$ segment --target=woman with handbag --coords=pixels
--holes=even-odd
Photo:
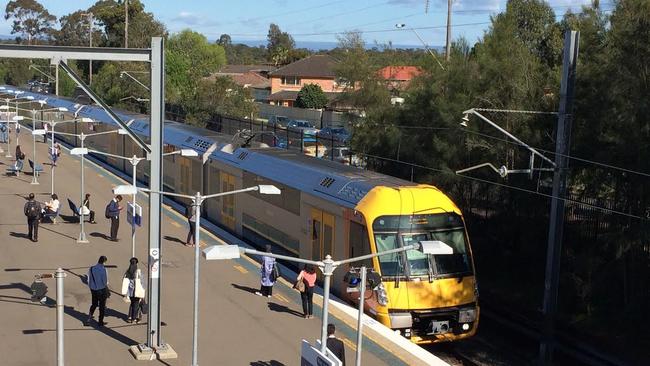
[[[313,294],[316,281],[317,277],[315,267],[310,264],[306,264],[304,268],[299,274],[296,281],[296,285],[294,287],[298,289],[301,293],[302,306],[305,319],[313,318]],[[301,292],[300,288],[305,289]]]
[[[261,290],[254,293],[259,296],[265,296],[269,299],[272,295],[273,286],[279,276],[279,274],[275,258],[264,256],[262,257],[261,274]],[[271,246],[267,244],[266,248],[266,252],[269,253],[271,252]]]
[[[124,297],[125,302],[130,302],[127,322],[131,324],[134,320],[137,324],[140,320],[140,316],[139,312],[140,308],[139,303],[145,296],[145,291],[143,283],[141,270],[137,267],[138,261],[136,257],[131,258],[129,267],[125,273],[122,284],[122,294]]]

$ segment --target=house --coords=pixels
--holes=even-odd
[[[225,77],[229,78],[235,83],[245,88],[250,88],[253,97],[256,102],[266,102],[271,90],[271,84],[267,74],[277,68],[271,65],[224,65],[219,71],[211,75],[208,79],[218,77]]]
[[[316,84],[320,86],[330,100],[334,99],[338,94],[344,91],[345,85],[338,83],[334,69],[335,65],[339,62],[329,55],[314,55],[302,59],[287,65],[269,73],[269,77],[271,82],[271,94],[268,99],[271,104],[291,107],[294,103],[298,93],[303,86],[309,84]]]
[[[416,66],[396,66],[390,65],[378,70],[379,76],[387,82],[388,88],[396,93],[407,88],[412,79],[422,74],[422,70]]]

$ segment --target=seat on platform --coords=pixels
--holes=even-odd
[[[40,164],[36,164],[36,166],[34,166],[34,162],[30,159],[28,159],[30,167],[32,170],[32,172],[38,176],[39,174],[43,172],[43,166]]]
[[[60,205],[59,208],[56,212],[52,213],[45,213],[41,216],[44,218],[50,219],[49,220],[53,223],[51,224],[56,224],[56,219],[58,218],[60,211]]]
[[[22,162],[21,161],[17,161],[15,165],[9,166],[6,170],[6,174],[9,175],[14,175],[19,176],[20,172],[22,172],[23,166]]]
[[[69,198],[67,199],[69,206],[69,207],[72,211],[73,212],[73,216],[79,216],[79,211],[77,207],[73,201],[72,202]]]

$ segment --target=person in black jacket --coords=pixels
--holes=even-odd
[[[119,204],[122,200],[122,195],[117,195],[109,204],[107,208],[107,218],[111,219],[110,234],[110,240],[115,242],[119,240],[117,238],[117,234],[119,227],[119,218],[120,212],[122,208]]]
[[[30,193],[28,197],[30,199],[26,203],[24,207],[24,213],[27,218],[28,228],[28,236],[31,241],[36,242],[38,241],[38,227],[39,221],[41,214],[41,206],[39,202],[35,201],[35,197],[34,193]]]
[[[327,329],[327,333],[328,337],[326,343],[327,348],[341,361],[343,366],[345,366],[345,348],[343,342],[335,337],[334,333],[335,333],[335,324],[328,324]]]

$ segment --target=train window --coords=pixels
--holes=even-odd
[[[269,241],[280,246],[297,255],[300,255],[300,242],[295,238],[279,230],[271,225],[269,225],[251,216],[244,213],[242,216],[242,226],[255,234],[256,235],[251,235],[244,230],[244,238],[261,245],[268,244],[267,241]]]
[[[369,254],[371,253],[368,234],[367,230],[365,226],[355,222],[350,221],[349,238],[349,246],[350,250],[349,254],[349,258],[351,258]],[[352,263],[353,266],[359,266],[364,265],[368,267],[368,268],[372,268],[372,259],[368,259],[361,262]]]
[[[279,195],[261,195],[256,192],[250,192],[249,195],[252,195],[259,199],[267,202],[273,205],[284,209],[297,215],[300,215],[300,191],[266,178],[244,171],[243,178],[243,187],[249,187],[257,185],[266,184],[274,185],[283,192]]]

